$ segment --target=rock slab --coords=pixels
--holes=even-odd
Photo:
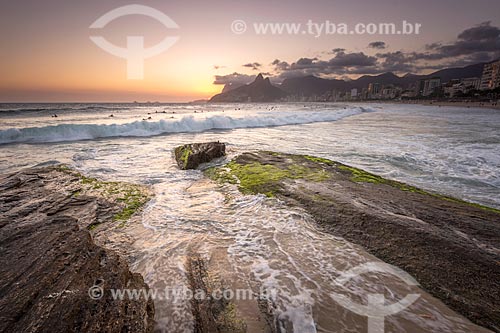
[[[211,160],[225,156],[225,144],[218,142],[209,142],[205,143],[196,143],[188,144],[174,148],[174,152],[175,158],[179,167],[184,170],[189,169],[196,169],[200,164],[210,162]]]
[[[403,269],[415,277],[424,288],[451,308],[473,321],[473,322],[500,333],[500,210],[482,206],[435,193],[430,193],[412,186],[383,178],[337,162],[315,157],[262,151],[240,155],[223,168],[207,169],[206,174],[214,179],[226,182],[235,176],[239,179],[238,186],[243,193],[261,193],[279,198],[288,204],[301,207],[328,231],[362,246],[370,253],[387,262]]]
[[[152,332],[154,308],[152,300],[114,300],[110,289],[148,289],[142,277],[130,271],[126,262],[113,252],[97,246],[85,226],[101,223],[113,223],[112,219],[117,207],[103,197],[79,195],[79,178],[53,167],[29,169],[0,178],[0,332]],[[89,296],[89,289],[92,285],[103,289],[103,297],[94,299]]]

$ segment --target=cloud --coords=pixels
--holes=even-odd
[[[216,70],[224,68],[226,68],[226,66],[219,65],[215,65],[212,67]]]
[[[376,63],[376,58],[372,56],[366,56],[363,52],[353,53],[346,53],[343,51],[336,53],[335,57],[329,60],[329,64],[334,66],[355,67],[359,67],[374,66]]]
[[[476,53],[490,52],[492,60],[500,50],[500,27],[491,26],[491,22],[488,21],[462,31],[457,37],[455,41],[447,44],[439,43],[434,43],[426,45],[426,49],[430,52],[419,53],[414,51],[412,54],[414,60],[438,60],[463,56],[472,56]]]
[[[378,66],[379,72],[395,72],[399,73],[406,72],[413,72],[417,70],[412,56],[408,54],[401,51],[397,51],[393,52],[379,53],[375,56],[379,59]]]
[[[252,62],[254,63],[248,63],[243,65],[243,67],[247,67],[252,69],[253,70],[257,70],[263,65],[257,62]]]
[[[458,35],[458,39],[466,41],[491,41],[498,40],[500,33],[500,28],[491,26],[491,21],[487,21],[480,24],[474,27],[465,30]]]
[[[377,41],[369,43],[368,47],[370,48],[379,49],[385,49],[387,46],[385,42],[381,41]]]
[[[277,71],[284,71],[289,69],[290,68],[290,64],[288,62],[284,61],[280,61],[279,59],[275,59],[271,64],[275,69]]]
[[[436,42],[425,45],[425,52],[404,52],[400,51],[375,54],[379,61],[379,67],[382,71],[407,72],[413,71],[416,72],[428,69],[439,69],[447,67],[460,67],[482,62],[486,62],[500,58],[500,27],[491,26],[491,22],[484,22],[473,27],[464,30],[458,34],[456,40],[448,43]]]
[[[375,41],[369,44],[369,48],[380,50],[374,56],[360,52],[354,52],[341,48],[335,48],[329,53],[330,59],[302,57],[292,62],[276,59],[271,63],[274,81],[281,81],[288,78],[311,75],[323,77],[340,77],[371,74],[378,74],[386,72],[392,72],[400,74],[407,73],[420,73],[427,70],[433,70],[451,67],[460,67],[478,63],[491,61],[500,58],[500,27],[491,26],[491,22],[484,22],[459,32],[454,40],[450,42],[435,42],[425,45],[424,51],[384,51],[387,46],[383,41]],[[231,80],[236,79],[240,82],[247,83],[251,81],[250,77],[239,77],[237,73],[232,73],[233,77],[227,78],[219,77],[216,81]],[[253,62],[244,67],[254,68]]]
[[[234,73],[226,75],[216,75],[213,84],[218,85],[232,84],[236,84],[240,85],[245,84],[252,82],[255,78],[257,76],[253,75],[242,74],[240,73],[234,72]]]
[[[328,60],[323,60],[316,58],[312,58],[302,57],[292,63],[285,62],[278,59],[274,60],[271,64],[278,76],[276,80],[282,80],[288,78],[312,75],[321,76],[340,75],[364,73],[375,73],[374,66],[376,66],[377,58],[373,56],[369,56],[361,52],[348,53],[341,49],[336,49],[332,58]]]

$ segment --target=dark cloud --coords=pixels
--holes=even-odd
[[[408,72],[412,72],[416,70],[415,64],[412,60],[412,56],[402,52],[403,51],[397,51],[393,52],[379,53],[375,55],[379,59],[378,66],[379,72],[395,72],[399,73]]]
[[[491,41],[497,40],[500,35],[500,28],[491,26],[491,21],[487,21],[480,24],[474,27],[465,30],[458,35],[458,39],[466,41],[477,41],[486,40]]]
[[[385,42],[381,41],[377,41],[369,43],[368,47],[370,48],[379,49],[385,49],[387,47]]]
[[[309,75],[328,76],[333,74],[338,75],[352,74],[374,72],[370,67],[374,67],[377,61],[376,57],[366,55],[362,52],[354,53],[347,53],[339,49],[335,52],[335,56],[328,60],[321,60],[317,58],[300,58],[296,61],[290,64],[286,62],[277,59],[270,64],[274,66],[275,72],[279,74],[278,78],[281,79],[304,76]]]
[[[426,45],[426,48],[429,52],[420,53],[416,52],[412,52],[413,60],[438,60],[456,57],[467,56],[472,56],[476,53],[491,52],[491,60],[499,50],[500,52],[500,28],[492,26],[490,22],[485,22],[463,31],[459,34],[454,42],[446,44],[440,43],[434,43]]]
[[[257,62],[252,62],[254,63],[248,63],[243,65],[243,67],[247,67],[252,69],[253,70],[257,70],[263,65]]]
[[[289,69],[290,68],[290,64],[288,62],[284,61],[280,61],[279,59],[275,59],[271,64],[275,69],[277,71],[284,71]]]
[[[335,57],[329,60],[328,63],[333,66],[355,67],[359,67],[374,66],[376,63],[376,58],[372,56],[366,56],[363,52],[353,53],[346,53],[343,51],[336,53]]]
[[[313,64],[319,58],[300,58],[296,63],[297,66],[309,66]]]
[[[248,75],[235,72],[234,73],[226,75],[216,75],[213,84],[219,85],[232,84],[236,84],[240,85],[245,84],[252,82],[255,78],[257,76],[253,75]]]
[[[500,28],[492,25],[488,21],[467,29],[459,33],[453,42],[438,42],[426,44],[424,51],[404,51],[384,52],[386,44],[380,41],[370,42],[369,47],[381,50],[376,55],[368,55],[362,52],[349,52],[342,48],[334,48],[330,54],[331,58],[327,60],[316,58],[302,57],[291,63],[277,59],[271,63],[276,82],[288,78],[311,75],[323,77],[344,77],[350,75],[378,74],[386,72],[392,72],[400,74],[411,72],[418,73],[427,70],[433,70],[451,67],[460,67],[482,62],[486,62],[500,58]],[[250,78],[244,78],[245,83],[249,82]]]
[[[458,34],[457,39],[450,43],[435,42],[425,46],[425,52],[404,52],[400,51],[394,52],[379,53],[376,55],[379,60],[379,68],[383,71],[406,72],[412,71],[416,72],[428,69],[439,69],[447,67],[458,67],[470,65],[475,63],[491,61],[500,57],[500,28],[492,26],[490,22],[485,22],[465,30]]]
[[[425,46],[426,50],[433,50],[438,48],[443,45],[441,44],[443,43],[437,42],[429,44],[428,44]]]
[[[334,54],[339,52],[343,52],[347,50],[343,48],[335,48],[332,50],[332,54],[333,52]]]

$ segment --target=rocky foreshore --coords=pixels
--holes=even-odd
[[[392,181],[334,161],[310,156],[260,151],[242,154],[225,165],[205,169],[205,174],[218,182],[236,184],[241,192],[249,194],[260,193],[283,200],[290,205],[301,207],[329,232],[358,244],[377,257],[403,269],[415,277],[424,288],[454,310],[480,325],[499,332],[500,312],[498,304],[500,297],[500,210],[425,191],[403,183]],[[116,182],[106,182],[84,176],[63,166],[26,169],[0,178],[0,311],[1,315],[0,332],[151,332],[154,328],[154,306],[152,300],[113,299],[111,289],[149,289],[140,275],[131,272],[121,252],[119,241],[109,239],[108,231],[130,224],[131,229],[137,226],[128,220],[151,197],[148,189],[141,186]],[[247,324],[231,302],[192,301],[195,332],[215,331],[234,332],[247,332]],[[185,264],[191,289],[209,292],[213,289],[225,289],[224,282],[214,274],[200,256],[193,252]],[[271,310],[260,304],[253,312],[264,332],[279,332]],[[194,151],[191,145],[182,147],[189,152],[175,155],[191,157]]]
[[[124,224],[130,216],[148,200],[147,190],[139,186],[112,182],[104,182],[85,177],[62,166],[26,169],[17,173],[0,176],[0,244],[1,249],[0,264],[0,332],[149,332],[153,330],[154,306],[152,300],[113,299],[110,289],[148,289],[140,274],[131,273],[125,260],[113,252],[96,245],[91,234],[95,227],[104,223]]]
[[[409,185],[389,180],[337,162],[315,157],[261,151],[242,154],[224,166],[208,168],[205,173],[211,178],[222,183],[236,184],[243,193],[260,193],[283,200],[289,204],[301,207],[330,232],[362,246],[372,254],[389,263],[398,266],[414,276],[423,287],[454,310],[478,324],[499,332],[500,310],[498,301],[500,297],[500,211],[446,196],[427,192]]]

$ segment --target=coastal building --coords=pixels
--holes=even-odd
[[[450,81],[443,86],[443,90],[446,97],[454,97],[460,94],[466,94],[473,90],[479,90],[481,83],[481,79],[476,77],[472,77],[470,78],[454,79]]]
[[[381,88],[379,83],[370,83],[368,86],[368,97],[371,98],[379,98],[380,96],[380,88]]]
[[[432,77],[432,78],[421,80],[419,85],[420,91],[420,95],[424,96],[428,96],[432,94],[435,90],[441,86],[441,79],[438,77]]]
[[[480,88],[481,83],[481,79],[477,77],[471,77],[469,78],[464,78],[460,80],[464,87],[468,88],[470,90],[474,89],[475,90],[479,90]]]
[[[500,87],[500,60],[490,63],[484,65],[481,79],[480,88],[482,90],[489,90],[494,89]]]
[[[400,96],[402,91],[402,88],[392,85],[386,85],[388,86],[384,86],[381,91],[381,98],[384,99],[393,99]]]
[[[401,98],[410,99],[408,98],[413,98],[417,95],[415,95],[415,90],[413,86],[413,89],[408,89],[401,92]]]
[[[360,96],[360,99],[364,100],[368,99],[368,92],[367,88],[362,88]]]

